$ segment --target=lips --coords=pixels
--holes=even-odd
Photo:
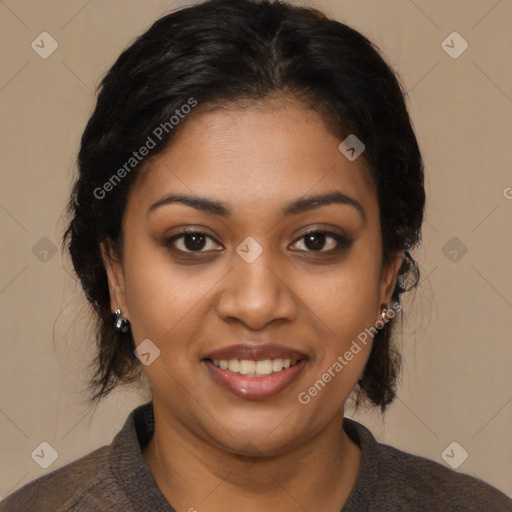
[[[298,361],[303,359],[307,359],[307,355],[296,350],[275,344],[256,345],[252,344],[238,344],[218,349],[206,355],[203,359],[216,360],[226,360],[233,359],[258,361],[270,359],[289,359],[293,361]]]
[[[226,390],[240,398],[248,400],[260,400],[272,398],[287,389],[298,377],[309,360],[307,355],[294,349],[274,344],[257,345],[251,344],[239,344],[215,350],[202,359],[212,380]],[[265,368],[256,367],[256,372],[264,375],[244,374],[248,371],[241,366],[252,365],[253,362],[260,362]],[[225,367],[229,361],[229,368]],[[272,367],[268,366],[272,361]]]

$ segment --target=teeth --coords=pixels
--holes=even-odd
[[[255,367],[255,372],[259,375],[268,375],[272,374],[273,370],[272,360],[263,360],[261,361],[257,361]]]
[[[276,372],[281,370],[283,367],[283,360],[280,358],[276,359],[273,359],[272,362],[272,370]]]
[[[237,359],[230,359],[229,362],[228,369],[233,372],[238,374],[240,366],[240,361]]]
[[[240,362],[239,373],[243,375],[246,375],[255,373],[256,367],[256,363],[255,361],[247,360],[241,360]]]
[[[298,362],[287,359],[275,358],[277,359],[258,360],[260,361],[232,359],[228,360],[213,360],[214,365],[222,369],[227,369],[232,372],[247,376],[265,376],[289,368]]]

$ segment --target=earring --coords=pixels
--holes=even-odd
[[[381,318],[386,324],[390,319],[387,318],[387,305],[385,304],[384,303],[383,308],[381,314]]]
[[[123,317],[120,309],[117,309],[114,313],[114,324],[116,329],[122,332],[128,332],[129,320]]]

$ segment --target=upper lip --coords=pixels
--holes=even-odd
[[[204,357],[204,359],[221,360],[237,359],[244,360],[256,360],[275,359],[279,358],[284,359],[288,359],[295,361],[307,358],[306,354],[284,346],[270,343],[268,344],[257,344],[243,343],[224,347],[211,352]]]

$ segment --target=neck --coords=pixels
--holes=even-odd
[[[243,457],[219,448],[166,415],[159,416],[155,407],[155,432],[151,440],[143,450],[144,459],[158,487],[169,503],[177,510],[193,510],[213,512],[235,509],[241,512],[249,512],[265,510],[288,511],[321,510],[325,512],[339,512],[347,500],[356,481],[361,459],[360,449],[342,429],[343,414],[336,416],[325,429],[306,442],[280,455],[269,457]]]

